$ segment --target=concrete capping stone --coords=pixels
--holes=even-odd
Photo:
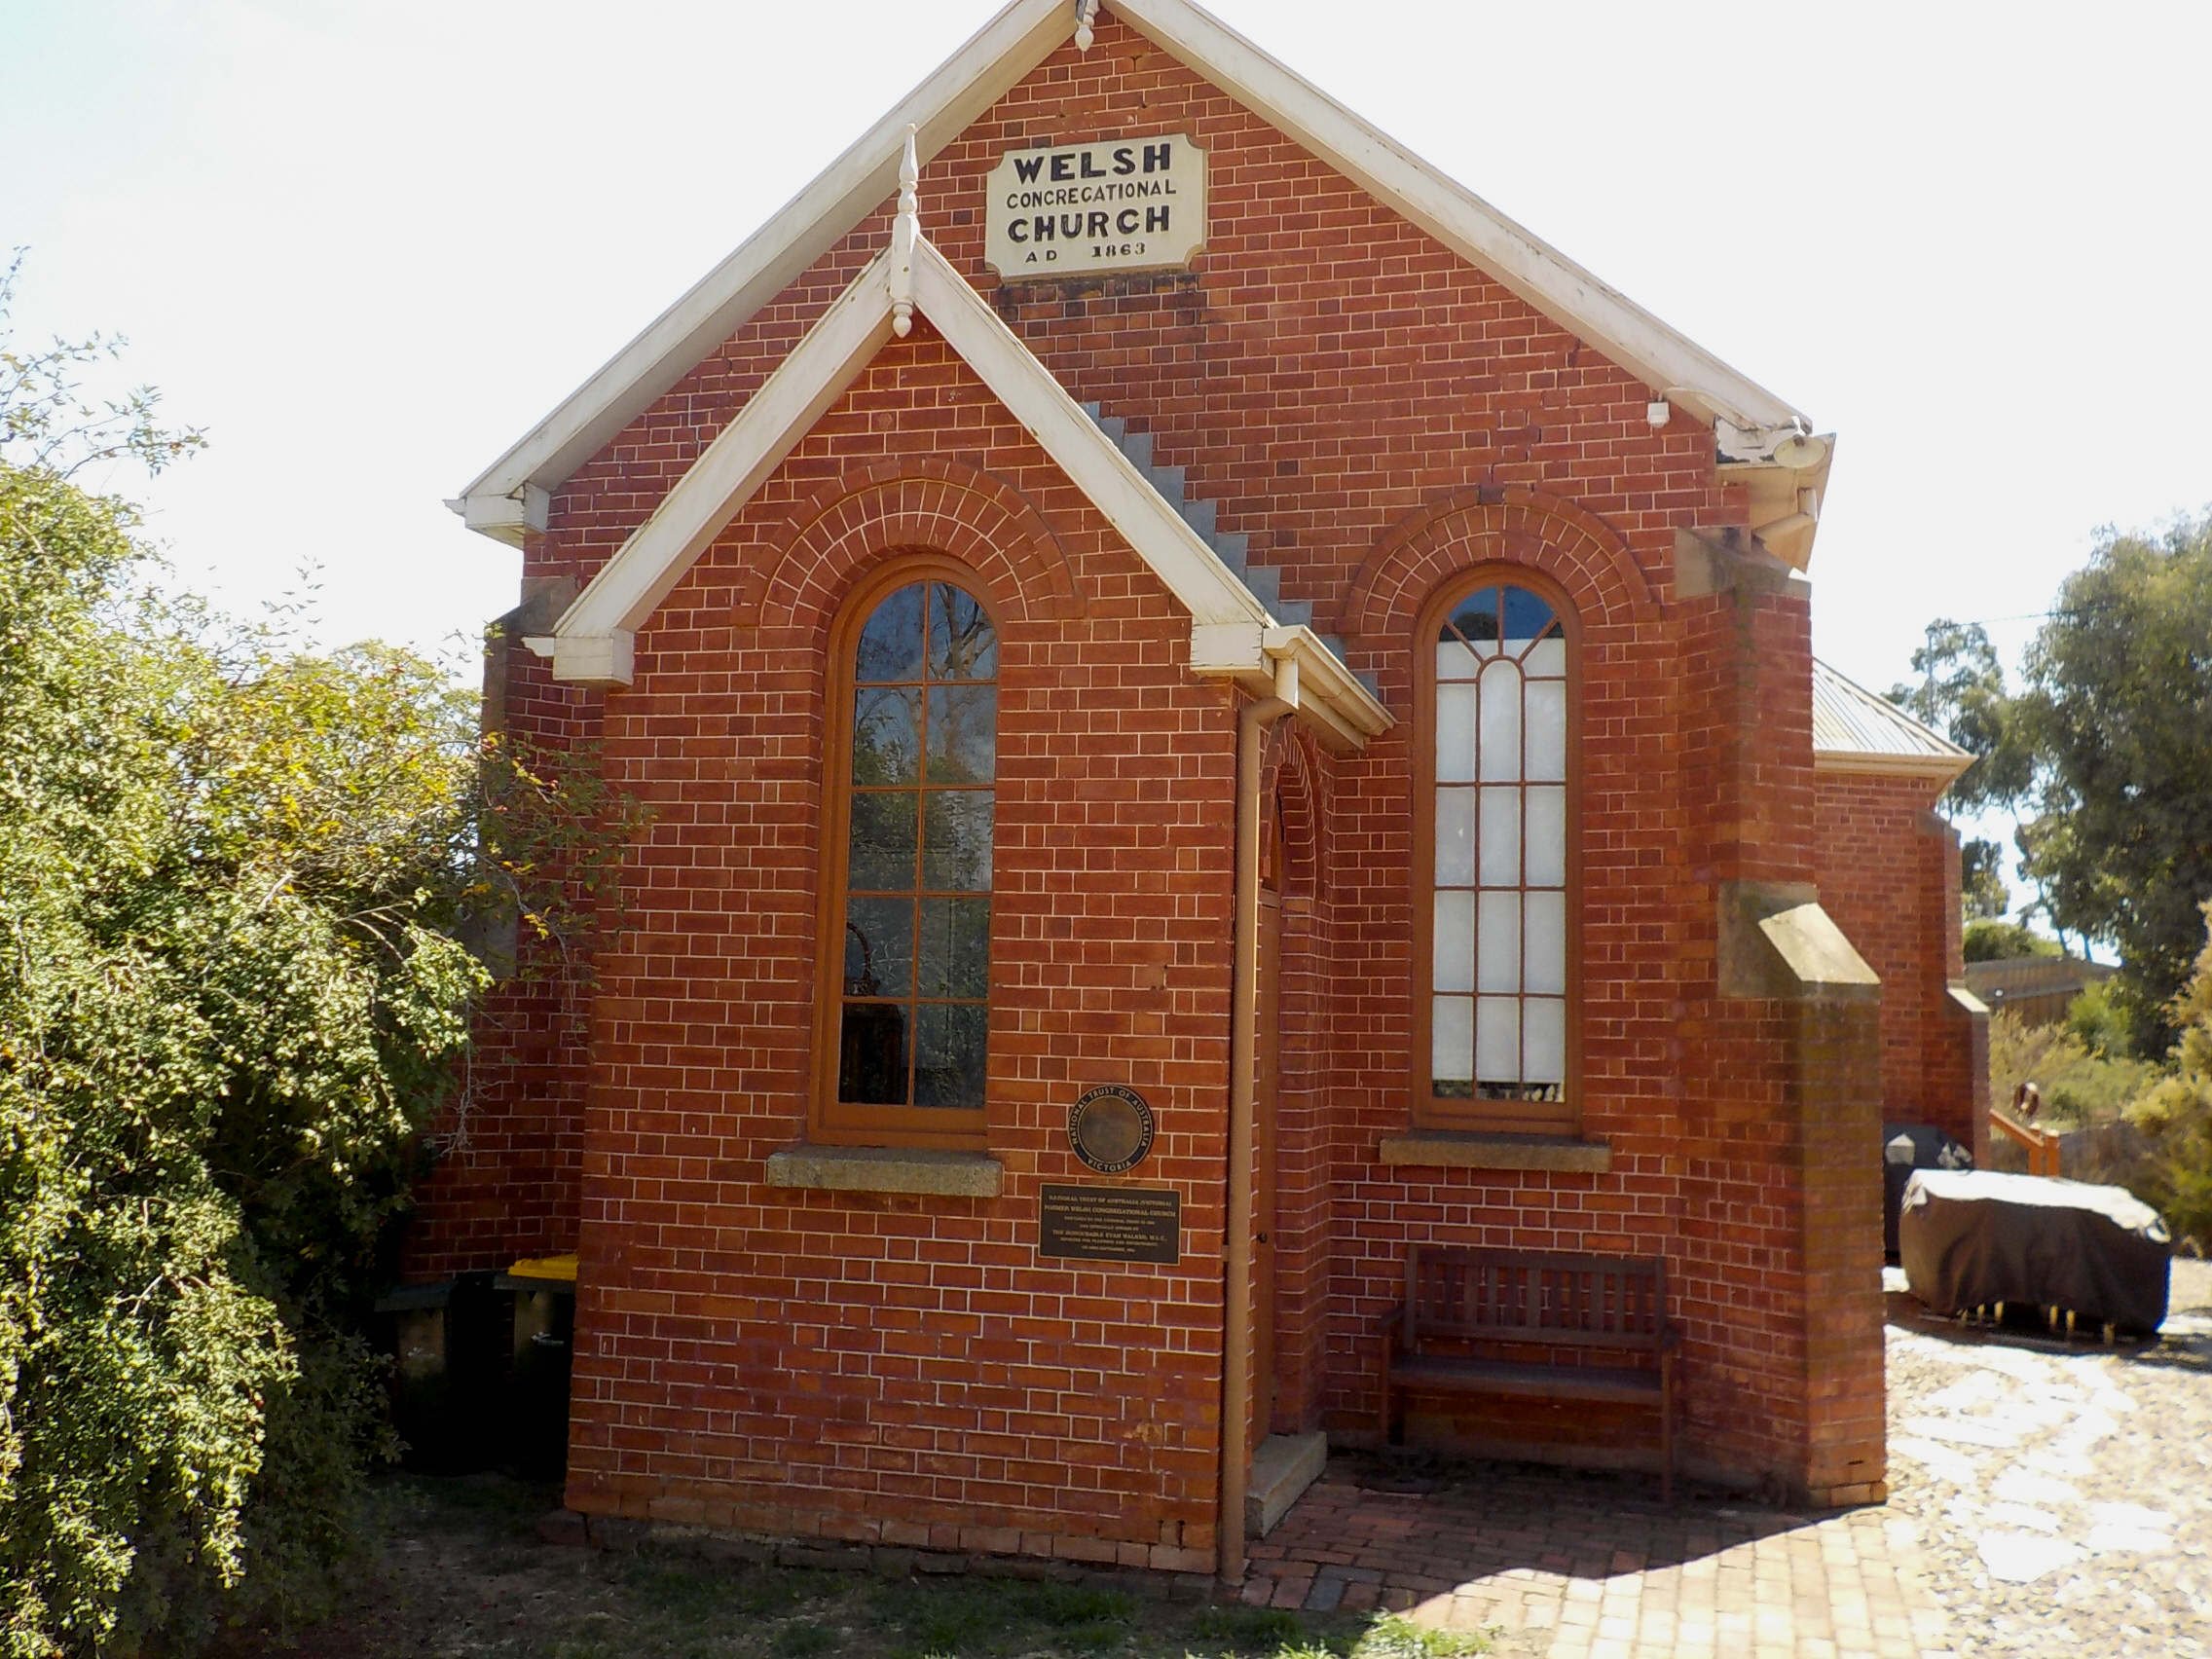
[[[1610,1142],[1559,1136],[1543,1136],[1426,1129],[1381,1138],[1377,1160],[1384,1166],[1406,1165],[1604,1173],[1611,1168]]]
[[[800,1144],[782,1148],[767,1159],[767,1181],[771,1187],[824,1191],[850,1191],[995,1198],[1003,1192],[1004,1164],[989,1154],[914,1148],[823,1146]]]
[[[1817,891],[1808,884],[1727,881],[1719,884],[1718,948],[1719,987],[1722,997],[1793,1001],[1878,1002],[1881,988],[1879,978],[1818,902]]]

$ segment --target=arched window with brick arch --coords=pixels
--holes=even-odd
[[[918,556],[897,560],[855,590],[837,618],[830,639],[824,825],[823,942],[813,1133],[832,1143],[973,1147],[982,1145],[987,1058],[997,715],[998,628],[969,571],[946,559]]]
[[[1414,1120],[1424,1126],[1528,1133],[1570,1133],[1577,1124],[1578,1030],[1575,626],[1565,597],[1531,571],[1494,567],[1467,574],[1447,588],[1422,611],[1416,640]]]

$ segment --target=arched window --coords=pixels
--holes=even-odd
[[[981,1143],[986,1081],[998,660],[997,632],[987,608],[960,581],[967,573],[945,561],[905,561],[856,593],[832,641],[825,826],[823,1023],[815,1132],[827,1140],[969,1146]]]
[[[1417,791],[1415,1087],[1416,1120],[1433,1126],[1526,1132],[1569,1132],[1576,1120],[1575,916],[1576,866],[1572,769],[1573,643],[1564,606],[1523,581],[1490,573],[1446,593],[1424,612],[1419,639]]]

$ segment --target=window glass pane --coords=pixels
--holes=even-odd
[[[940,583],[932,586],[929,628],[929,677],[933,680],[987,680],[995,677],[997,662],[996,636],[986,612],[975,598],[955,586]]]
[[[1521,775],[1521,674],[1516,664],[1500,659],[1486,665],[1480,682],[1480,738],[1479,776],[1486,781],[1518,781]]]
[[[1520,790],[1509,785],[1482,788],[1479,836],[1481,879],[1485,886],[1518,886],[1522,880],[1521,860]]]
[[[907,1099],[906,1066],[909,1009],[906,1005],[848,1002],[842,1006],[837,1098],[850,1103],[904,1105]]]
[[[1472,1093],[1474,1036],[1474,1004],[1471,998],[1456,996],[1437,996],[1432,1001],[1432,1087],[1436,1094],[1465,1098]]]
[[[1474,779],[1475,746],[1476,688],[1472,683],[1442,684],[1437,687],[1436,779],[1440,782],[1462,782]]]
[[[1479,673],[1483,659],[1447,629],[1445,639],[1436,645],[1437,676],[1440,681],[1471,680]]]
[[[1521,895],[1518,890],[1497,892],[1488,891],[1481,893],[1477,933],[1478,989],[1488,992],[1518,992],[1521,988]]]
[[[1535,643],[1523,659],[1524,671],[1532,678],[1562,678],[1566,672],[1566,645],[1563,638],[1556,634]]]
[[[1525,989],[1532,993],[1564,994],[1566,987],[1566,911],[1564,892],[1553,890],[1527,894]]]
[[[1516,997],[1481,997],[1477,1002],[1475,1040],[1476,1078],[1483,1083],[1511,1083],[1520,1081],[1520,1002]]]
[[[906,898],[853,898],[846,903],[844,990],[847,995],[868,997],[904,997],[912,995],[914,903]]]
[[[1528,856],[1526,881],[1532,886],[1562,886],[1565,881],[1566,832],[1566,790],[1559,786],[1530,786],[1527,791],[1527,840]]]
[[[849,850],[848,888],[853,891],[909,892],[914,888],[916,865],[915,820],[916,796],[913,792],[856,793],[852,797]]]
[[[988,783],[994,777],[996,689],[991,683],[930,687],[928,694],[926,728],[928,773],[932,783]]]
[[[987,1009],[974,1005],[924,1005],[919,1009],[915,1051],[914,1105],[929,1108],[979,1108],[984,1104],[987,1036]]]
[[[1432,988],[1440,992],[1464,992],[1473,990],[1475,895],[1464,891],[1438,891],[1434,896],[1434,925],[1432,950]]]
[[[1472,886],[1475,878],[1475,791],[1463,788],[1440,789],[1436,794],[1435,834],[1435,884],[1440,887]]]
[[[1549,997],[1530,997],[1523,1002],[1524,1039],[1524,1076],[1527,1081],[1556,1085],[1565,1082],[1565,1002]]]
[[[987,996],[990,902],[986,899],[967,900],[924,899],[921,903],[921,924],[919,992],[923,997],[980,998]]]
[[[1477,653],[1486,656],[1495,654],[1499,636],[1499,617],[1500,596],[1498,587],[1488,587],[1469,594],[1456,605],[1448,625],[1464,639]]]
[[[1566,775],[1566,684],[1564,681],[1530,682],[1527,691],[1527,776],[1533,780],[1564,780]]]
[[[1517,656],[1554,621],[1554,613],[1550,606],[1535,594],[1526,589],[1510,586],[1504,588],[1504,635],[1509,644],[1507,648]]]
[[[860,787],[916,783],[918,742],[916,725],[917,694],[912,690],[882,687],[861,687],[855,695],[855,722],[851,781]]]
[[[865,625],[859,643],[856,661],[856,679],[862,683],[919,680],[923,657],[922,616],[924,585],[917,583],[896,590],[880,603]]]
[[[928,890],[988,891],[991,881],[994,800],[989,791],[932,790],[924,792],[922,886]]]

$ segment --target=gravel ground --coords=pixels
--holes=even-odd
[[[2212,1659],[2212,1263],[2176,1259],[2172,1270],[2169,1317],[2157,1343],[2114,1348],[2006,1334],[2001,1339],[1915,1313],[1908,1298],[1894,1295],[1888,1340],[1893,1511],[1917,1523],[1928,1582],[1952,1616],[1954,1640],[1964,1655],[2130,1655]]]

